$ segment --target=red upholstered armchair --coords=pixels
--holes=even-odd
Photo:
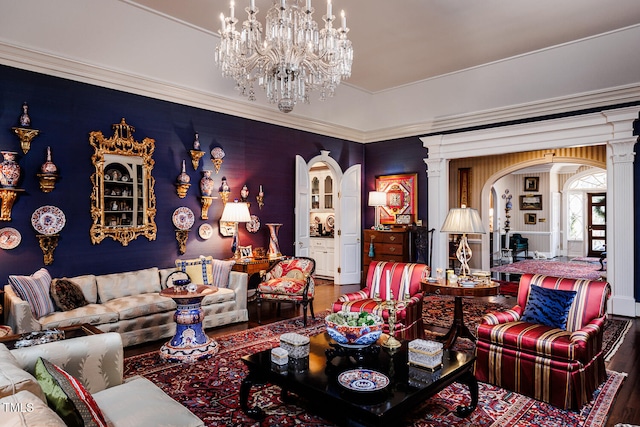
[[[304,326],[307,326],[307,305],[310,309],[311,317],[315,318],[313,306],[313,301],[315,293],[315,283],[312,275],[315,270],[315,262],[313,259],[304,257],[297,257],[282,260],[273,265],[262,277],[262,282],[258,284],[256,292],[256,297],[258,308],[258,323],[260,323],[260,318],[261,306],[263,299],[278,303],[278,313],[280,308],[280,303],[285,302],[291,302],[297,305],[302,304],[303,308],[303,318]]]
[[[424,328],[422,320],[422,307],[423,295],[421,291],[421,279],[430,276],[430,267],[424,264],[374,261],[369,266],[365,288],[359,291],[341,295],[333,305],[332,312],[358,312],[363,311],[380,315],[385,321],[385,332],[388,332],[388,320],[389,314],[387,309],[382,307],[379,302],[374,299],[377,295],[380,300],[386,300],[386,284],[387,270],[390,274],[390,286],[394,300],[401,302],[396,313],[397,321],[394,331],[395,337],[401,339],[412,339],[424,337]]]
[[[508,311],[486,314],[478,328],[475,374],[478,380],[489,383],[520,393],[565,409],[577,409],[591,400],[594,391],[606,378],[602,346],[603,329],[606,321],[606,304],[611,292],[610,284],[603,281],[593,281],[527,274],[521,277],[516,305]],[[556,300],[555,295],[564,293],[547,290],[575,291],[575,298],[566,304],[566,329],[526,321],[534,311],[536,300],[541,301],[540,310],[544,311]],[[536,295],[548,294],[546,301]],[[534,285],[543,288],[534,289]]]

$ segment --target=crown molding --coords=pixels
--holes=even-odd
[[[190,106],[243,118],[360,143],[370,143],[406,137],[429,135],[545,116],[640,101],[640,83],[512,106],[458,115],[444,116],[433,119],[428,118],[422,122],[381,129],[362,130],[318,120],[313,120],[295,113],[283,114],[274,106],[266,106],[239,99],[233,99],[212,93],[196,90],[142,76],[102,67],[0,41],[0,64],[53,76]]]

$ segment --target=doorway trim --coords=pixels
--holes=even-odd
[[[611,215],[607,222],[608,248],[608,265],[607,278],[613,289],[613,295],[609,302],[609,312],[620,315],[634,317],[640,313],[640,304],[636,303],[634,295],[634,211],[632,203],[625,203],[633,193],[633,164],[635,156],[633,149],[637,139],[633,134],[633,122],[638,116],[638,107],[628,107],[569,117],[453,134],[428,136],[421,138],[424,147],[428,149],[429,157],[424,159],[427,166],[428,186],[428,219],[430,227],[440,228],[449,209],[449,164],[451,160],[461,158],[570,147],[606,144],[607,156],[607,181],[608,187],[607,210]],[[434,233],[434,267],[447,265],[447,240],[442,233]],[[480,212],[488,230],[489,192],[485,186],[482,193]],[[483,270],[489,268],[489,250],[481,250]],[[482,248],[489,248],[489,238],[486,233],[482,238]],[[549,160],[542,157],[540,162]]]

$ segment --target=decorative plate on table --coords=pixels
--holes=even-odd
[[[172,216],[173,223],[175,227],[181,230],[190,230],[194,223],[195,217],[193,211],[187,207],[178,207],[174,212]]]
[[[21,235],[17,229],[9,227],[4,228],[0,229],[0,249],[12,249],[18,246],[21,241]]]
[[[341,373],[338,377],[339,384],[349,390],[361,392],[370,392],[379,391],[387,387],[390,382],[389,378],[385,375],[377,371],[366,369],[353,369]]]
[[[204,223],[202,224],[201,224],[198,230],[199,234],[200,237],[204,240],[206,240],[212,237],[213,233],[213,227],[208,223]]]
[[[39,208],[34,211],[31,218],[31,222],[34,229],[39,233],[45,235],[52,235],[60,232],[66,223],[66,218],[62,210],[55,206],[46,205]]]
[[[251,215],[251,221],[247,222],[246,225],[247,230],[252,233],[256,233],[260,228],[260,222],[259,218],[255,215]]]

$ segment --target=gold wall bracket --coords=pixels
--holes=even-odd
[[[44,255],[44,265],[51,265],[54,259],[53,257],[53,253],[56,248],[58,244],[59,238],[59,234],[47,235],[37,234],[37,239],[38,237],[40,247]]]
[[[40,188],[44,193],[49,193],[55,188],[55,184],[59,177],[59,174],[43,173],[38,173],[37,175],[39,180]]]
[[[189,188],[191,184],[187,183],[176,183],[176,192],[179,198],[185,198]]]
[[[204,151],[195,150],[191,149],[193,150],[190,150],[190,154],[194,170],[197,170],[199,163],[200,159],[202,158],[205,153]]]
[[[183,255],[186,251],[186,242],[187,244],[189,230],[177,230],[179,229],[175,230],[176,236],[176,240],[178,241],[179,247],[179,253]]]
[[[208,211],[212,203],[213,199],[213,197],[209,196],[201,196],[201,219],[203,220],[207,220],[208,218]]]
[[[14,132],[18,137],[20,141],[23,152],[25,155],[30,149],[32,140],[39,134],[39,130],[26,128],[15,127],[12,128]]]
[[[1,205],[0,216],[0,221],[11,221],[11,214],[12,208],[17,197],[19,193],[25,191],[24,189],[19,189],[11,188],[13,189],[5,188],[0,188],[0,197],[2,201]]]

